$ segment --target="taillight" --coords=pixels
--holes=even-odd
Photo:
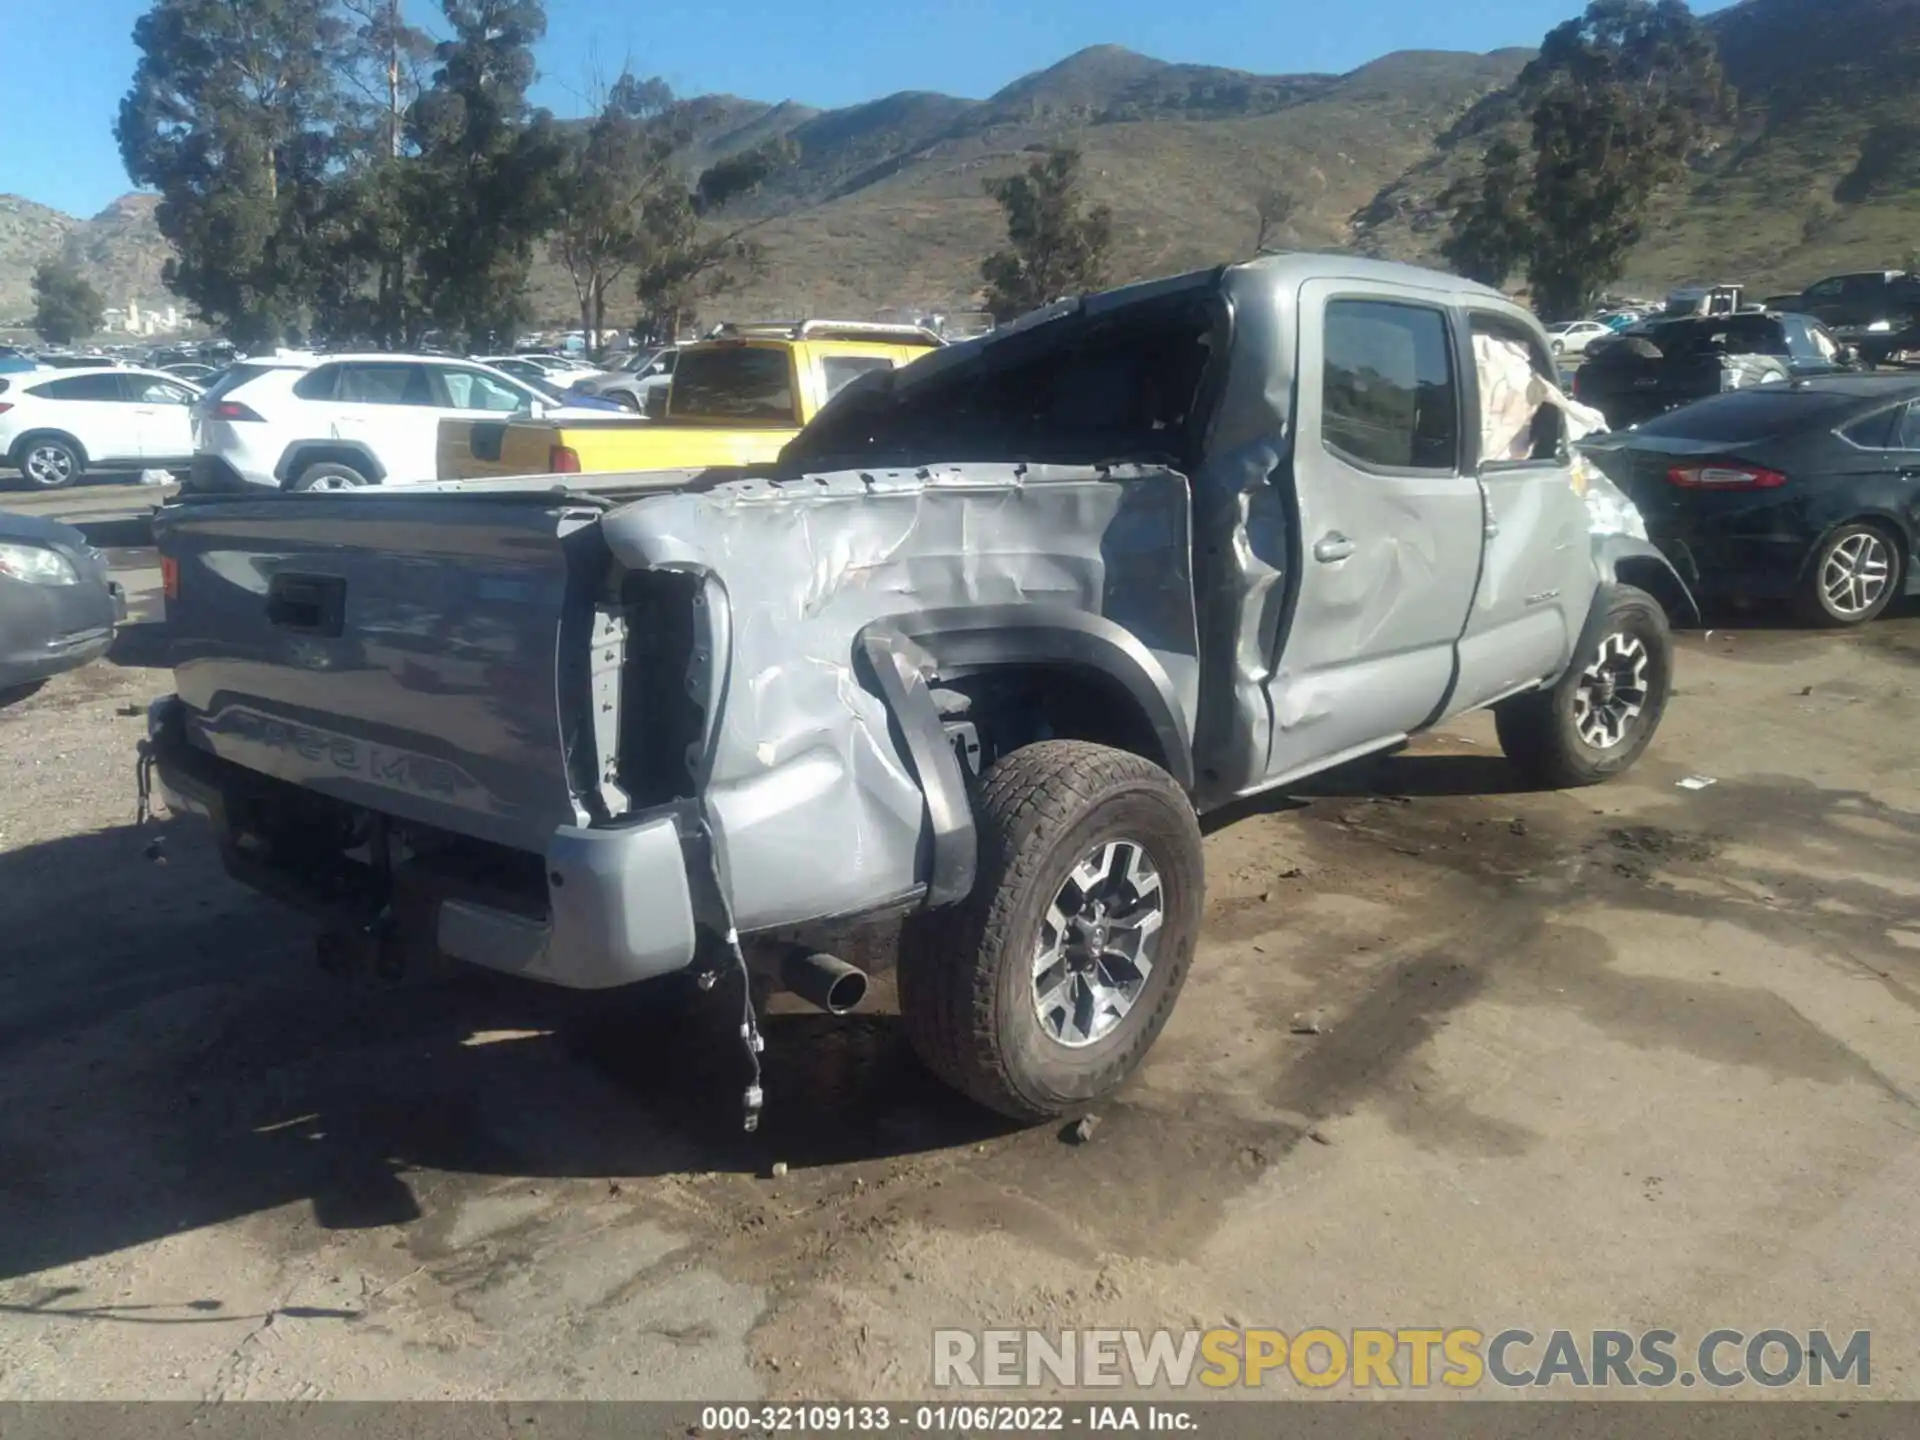
[[[178,598],[179,590],[179,565],[177,559],[163,555],[159,558],[163,599],[174,600]]]
[[[554,445],[550,447],[548,459],[548,472],[558,474],[576,474],[583,473],[580,458],[573,448],[562,445]]]
[[[215,403],[212,413],[213,418],[226,421],[239,421],[263,423],[263,418],[249,406],[239,402],[227,400]]]
[[[1788,478],[1785,474],[1763,467],[1723,462],[1692,466],[1673,466],[1667,473],[1668,483],[1681,488],[1728,490],[1777,488],[1786,484]]]

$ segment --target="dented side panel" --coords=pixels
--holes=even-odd
[[[705,575],[728,609],[728,664],[713,668],[713,741],[696,775],[742,930],[765,929],[862,910],[914,892],[929,881],[933,837],[924,794],[877,685],[864,672],[856,637],[874,622],[950,609],[1019,606],[1027,613],[1106,616],[1138,639],[1191,734],[1198,702],[1199,673],[1191,578],[1188,486],[1183,476],[1164,468],[1091,469],[981,464],[914,472],[849,472],[727,484],[708,491],[652,498],[608,515],[601,528],[614,561],[630,569],[680,569]]]

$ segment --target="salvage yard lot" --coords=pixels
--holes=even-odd
[[[1083,1144],[1005,1126],[921,1077],[896,1026],[887,984],[848,1022],[781,1007],[768,1024],[767,1117],[758,1135],[739,1133],[737,1051],[724,1023],[663,1042],[632,1014],[470,974],[383,989],[319,975],[306,923],[227,881],[201,836],[134,828],[132,754],[146,700],[168,686],[154,629],[131,630],[111,663],[63,678],[0,716],[0,1202],[0,1394],[10,1397],[215,1398],[912,1396],[928,1390],[934,1326],[1374,1326],[1873,1331],[1873,1395],[1920,1397],[1910,1207],[1920,1184],[1920,765],[1920,618],[1914,604],[1853,635],[1806,634],[1753,618],[1683,640],[1678,695],[1647,759],[1622,783],[1580,794],[1517,794],[1484,717],[1212,828],[1207,926],[1185,998],[1142,1074]]]

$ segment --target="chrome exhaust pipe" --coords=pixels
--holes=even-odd
[[[857,1007],[866,994],[869,979],[864,972],[832,955],[790,946],[779,958],[776,974],[783,987],[807,1003],[836,1016],[847,1014]]]

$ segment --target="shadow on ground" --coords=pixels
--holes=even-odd
[[[324,977],[313,964],[306,922],[227,881],[207,843],[170,835],[160,864],[148,859],[149,836],[121,827],[0,854],[0,926],[13,938],[0,962],[0,1276],[16,1276],[305,1200],[323,1228],[357,1228],[419,1219],[416,1185],[422,1171],[494,1176],[641,1177],[676,1172],[763,1173],[777,1156],[795,1170],[942,1148],[1002,1134],[1007,1127],[938,1086],[914,1061],[894,1015],[772,1014],[765,1019],[767,1109],[758,1134],[743,1133],[741,1104],[749,1074],[739,1038],[739,992],[724,984],[679,1012],[647,993],[574,996],[469,970],[392,986]]]
[[[106,657],[110,663],[125,668],[169,669],[172,664],[172,651],[164,621],[123,623],[119,628]]]
[[[138,549],[152,546],[154,542],[151,515],[141,515],[130,517],[117,517],[99,520],[77,518],[68,522],[82,533],[94,548],[104,550]]]

